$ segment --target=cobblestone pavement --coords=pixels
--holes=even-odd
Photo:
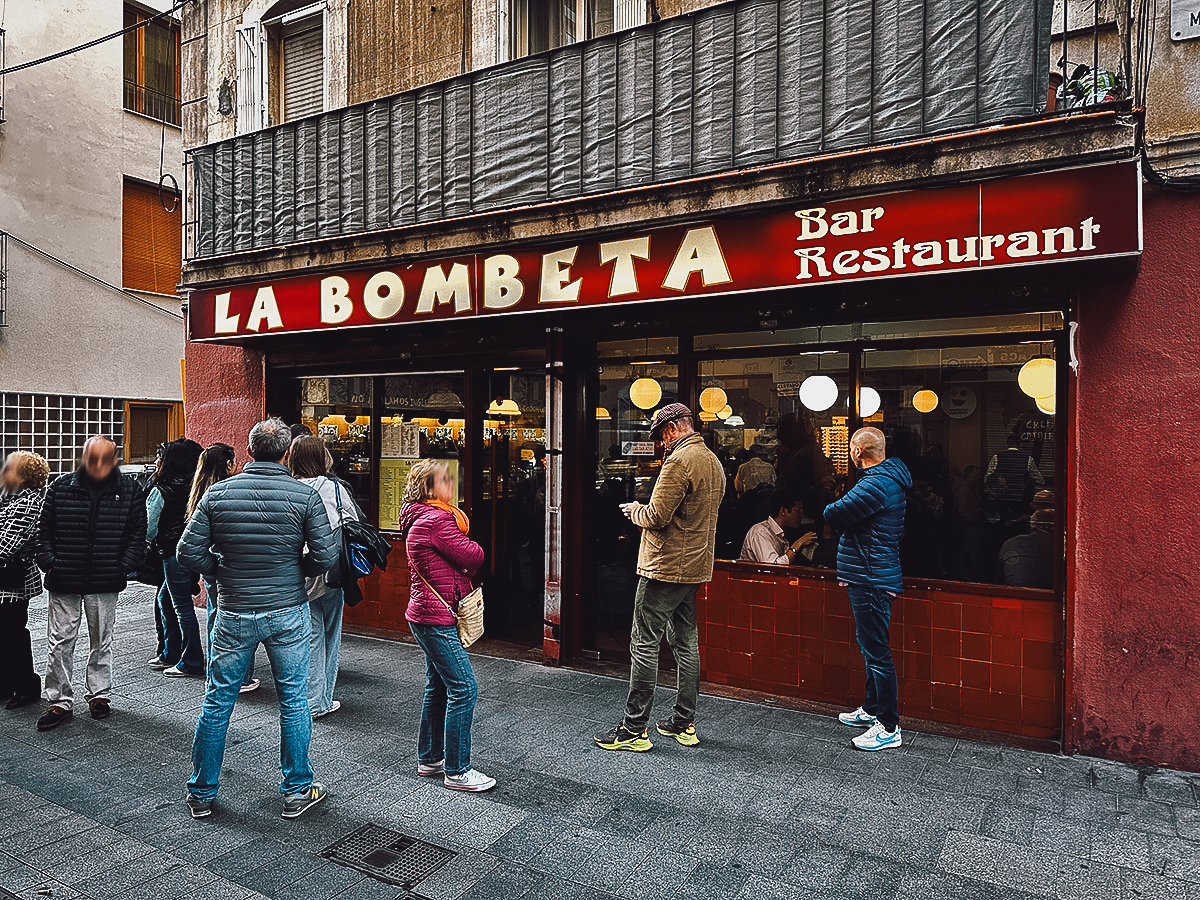
[[[1200,881],[1200,782],[1186,774],[1035,753],[908,732],[901,750],[859,754],[848,749],[849,730],[824,717],[713,698],[702,698],[700,748],[685,748],[660,737],[649,754],[609,754],[592,747],[591,734],[618,716],[625,686],[617,680],[508,660],[475,658],[481,693],[475,728],[475,764],[501,781],[491,795],[457,795],[416,776],[414,747],[424,660],[415,646],[347,636],[338,693],[343,709],[314,725],[313,765],[332,790],[330,800],[299,821],[279,818],[277,706],[270,685],[239,700],[230,732],[221,795],[213,818],[192,822],[182,801],[202,683],[165,679],[144,667],[153,650],[151,602],[145,590],[123,594],[117,633],[114,715],[96,723],[81,708],[73,721],[46,735],[35,732],[38,706],[0,716],[0,896],[142,900],[336,897],[340,900],[575,898],[860,898],[874,900],[1187,897]],[[327,860],[320,851],[369,822],[456,851],[453,860],[407,891]],[[36,647],[43,648],[44,606],[33,611]],[[669,692],[662,691],[658,711],[669,710]]]

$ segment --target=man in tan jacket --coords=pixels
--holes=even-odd
[[[678,666],[678,687],[673,717],[656,723],[658,732],[688,747],[699,743],[694,722],[699,689],[699,659],[695,600],[698,587],[712,578],[717,517],[727,478],[718,460],[693,429],[691,410],[683,404],[671,403],[657,411],[651,424],[651,436],[666,447],[666,456],[648,504],[631,503],[621,506],[626,516],[642,530],[638,563],[639,576],[630,646],[632,661],[629,693],[623,721],[607,733],[594,736],[596,744],[606,750],[646,751],[653,747],[646,732],[658,677],[659,646],[665,633]]]

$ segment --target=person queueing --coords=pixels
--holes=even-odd
[[[161,670],[166,677],[203,677],[205,670],[205,653],[193,602],[194,575],[180,565],[176,556],[176,546],[186,524],[189,495],[203,447],[185,437],[165,444],[160,466],[151,480],[151,488],[147,497],[147,538],[150,542],[148,552],[160,558],[165,577],[156,599],[163,627],[162,655],[149,661],[150,668]]]
[[[111,714],[112,646],[118,595],[127,585],[127,573],[136,571],[146,550],[146,508],[136,481],[118,470],[116,443],[106,436],[93,436],[84,443],[80,469],[57,478],[49,487],[39,518],[36,558],[49,594],[47,626],[48,657],[43,696],[51,705],[37,721],[38,731],[50,731],[73,716],[73,660],[82,618],[86,614],[90,643],[85,682],[91,718],[104,719]]]
[[[658,677],[659,648],[665,634],[677,662],[678,684],[673,717],[657,722],[657,732],[689,747],[700,743],[695,724],[700,678],[695,598],[700,585],[712,579],[718,512],[727,482],[721,463],[693,429],[691,410],[682,403],[671,403],[655,412],[650,433],[667,451],[648,504],[630,503],[620,506],[626,516],[642,529],[637,570],[639,575],[630,645],[632,661],[629,690],[624,717],[611,731],[594,736],[595,744],[606,750],[646,751],[653,747],[646,733]]]
[[[0,498],[0,699],[10,711],[35,703],[41,693],[41,679],[34,667],[31,636],[27,628],[29,601],[42,592],[41,574],[34,560],[38,523],[50,469],[45,459],[36,453],[18,450],[8,456],[0,473],[3,494]]]
[[[465,513],[453,505],[454,483],[445,460],[427,459],[413,464],[406,483],[398,525],[405,540],[411,587],[406,616],[411,632],[426,655],[427,675],[418,740],[418,775],[442,778],[446,789],[477,792],[494,789],[497,780],[471,768],[471,728],[477,696],[477,684],[468,654],[461,643],[451,606],[473,590],[471,579],[483,564],[484,550],[469,537],[469,520]]]
[[[340,709],[341,704],[334,696],[340,658],[344,601],[341,587],[328,585],[328,573],[306,580],[311,616],[310,666],[308,688],[309,705],[314,719],[320,719]],[[294,476],[317,492],[323,503],[338,545],[341,541],[340,529],[342,520],[358,520],[350,488],[331,475],[332,457],[321,438],[308,434],[294,439],[290,456],[290,466]]]
[[[208,446],[201,455],[191,487],[188,501],[187,520],[191,519],[199,502],[212,485],[233,475],[236,471],[236,453],[233,447],[226,443],[216,442]],[[211,659],[213,630],[215,625],[218,593],[218,587],[215,577],[203,576],[206,592],[206,635],[205,640],[206,656]],[[254,691],[261,686],[260,680],[254,677],[254,660],[252,656],[241,689],[242,694]]]
[[[897,677],[890,645],[891,603],[903,590],[899,550],[904,531],[906,492],[912,485],[912,476],[902,460],[886,457],[885,437],[879,429],[868,427],[859,429],[851,438],[849,452],[853,465],[859,470],[858,481],[845,495],[825,508],[824,520],[840,534],[836,566],[839,583],[846,587],[855,624],[856,638],[866,667],[865,700],[857,710],[838,714],[840,723],[868,729],[851,740],[856,750],[877,751],[902,746]]]
[[[197,723],[193,747],[193,772],[188,782],[186,801],[193,819],[211,816],[217,794],[230,716],[257,646],[262,643],[270,660],[280,707],[283,818],[297,818],[327,797],[327,787],[315,780],[309,758],[312,724],[307,698],[310,622],[304,577],[325,574],[338,562],[338,552],[324,507],[317,493],[294,479],[286,463],[292,440],[288,426],[279,419],[269,419],[254,425],[249,434],[249,453],[253,460],[240,473],[211,486],[197,505],[178,545],[179,562],[186,568],[217,579],[218,603],[204,704]]]

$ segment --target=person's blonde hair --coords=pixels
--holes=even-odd
[[[416,503],[431,499],[435,496],[434,487],[439,474],[448,472],[449,467],[445,460],[437,459],[422,459],[415,463],[409,471],[402,499],[406,503]]]
[[[14,465],[24,488],[30,488],[36,490],[44,488],[49,478],[50,468],[45,458],[35,452],[19,450],[12,453],[8,456],[7,463]]]

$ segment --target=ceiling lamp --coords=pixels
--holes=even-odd
[[[713,413],[706,410],[702,410],[699,415],[699,418],[703,421],[714,421],[717,419],[717,415]]]
[[[646,410],[655,407],[659,402],[662,396],[662,390],[660,384],[653,378],[644,377],[638,379],[632,383],[629,389],[629,395],[632,402],[640,408]]]
[[[826,375],[812,375],[805,379],[799,390],[799,397],[803,405],[810,410],[818,412],[827,410],[836,403],[838,396],[838,386],[832,378]]]
[[[1056,364],[1054,359],[1043,357],[1039,357],[1030,360],[1023,365],[1018,374],[1018,385],[1023,392],[1034,399],[1040,399],[1054,396],[1056,392]]]
[[[512,399],[502,399],[498,398],[490,404],[487,411],[487,415],[512,416],[520,416],[521,412],[517,404]]]
[[[1040,411],[1049,415],[1056,415],[1056,395],[1052,395],[1048,397],[1035,399],[1035,404]]]
[[[733,413],[731,406],[727,404],[722,408],[715,412],[717,418],[724,420],[730,417]]]
[[[745,425],[745,423],[742,417],[736,415],[732,415],[725,419],[724,425],[732,427],[741,427]]]
[[[702,410],[711,413],[717,413],[727,405],[727,395],[720,387],[710,387],[703,390],[700,395],[699,401]]]
[[[611,416],[606,407],[597,407],[595,414],[595,418],[598,420],[610,420]]]
[[[931,390],[925,389],[917,392],[913,395],[912,402],[915,409],[922,413],[931,413],[937,408],[939,401],[937,393]]]
[[[859,408],[860,416],[864,419],[872,417],[879,411],[881,404],[881,398],[877,390],[871,387],[860,387],[859,404]]]

